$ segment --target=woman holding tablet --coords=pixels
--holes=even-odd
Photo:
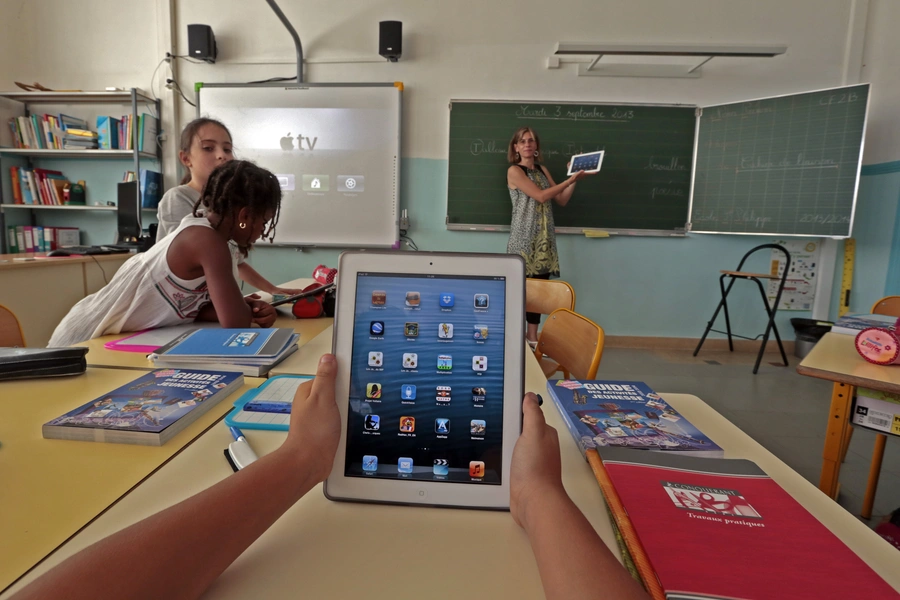
[[[562,183],[556,185],[547,168],[540,164],[540,142],[536,133],[530,127],[522,127],[513,135],[508,148],[508,160],[510,164],[507,173],[507,182],[512,204],[512,220],[507,252],[520,255],[525,259],[526,277],[547,279],[560,273],[551,200],[564,207],[573,194],[575,183],[586,174],[583,170],[572,175]],[[537,342],[537,333],[540,317],[540,313],[526,313],[527,332],[526,338],[530,346],[535,347]]]

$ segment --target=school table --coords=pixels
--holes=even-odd
[[[33,347],[45,347],[56,326],[68,312],[73,305],[86,296],[102,288],[132,254],[101,255],[78,257],[54,257],[46,258],[44,253],[32,254],[0,254],[0,304],[10,309],[17,317],[23,329],[27,346]]]
[[[132,335],[132,333],[121,333],[104,336],[76,344],[76,346],[85,346],[90,349],[86,357],[88,366],[96,367],[143,370],[151,370],[156,367],[146,358],[146,354],[138,352],[127,352],[105,349],[105,344]],[[296,319],[291,315],[287,306],[283,309],[279,308],[279,315],[272,327],[279,328],[290,328],[300,335],[298,346],[302,346],[332,324],[333,320],[329,318],[307,319]],[[302,278],[281,284],[282,286],[303,288],[313,282],[313,279]],[[260,293],[262,300],[271,300],[271,294]]]
[[[798,373],[834,382],[831,398],[830,415],[827,427],[819,489],[833,499],[837,498],[842,457],[850,425],[852,399],[854,394],[854,387],[862,387],[884,392],[900,394],[900,367],[880,366],[868,363],[855,350],[855,336],[828,332],[796,368]],[[863,518],[870,518],[881,464],[874,461],[871,467],[862,512]],[[879,444],[883,447],[885,439],[880,436],[876,441],[876,448]]]
[[[137,378],[142,374],[134,371],[89,368],[85,374],[76,376],[0,382],[0,555],[0,591],[64,542],[227,414],[236,398],[246,391],[259,386],[265,380],[258,378],[245,378],[245,384],[161,447],[48,439],[42,439],[42,424]]]
[[[211,587],[204,598],[320,598],[499,598],[544,598],[538,572],[527,537],[506,512],[381,505],[328,501],[319,485],[302,498],[236,560]],[[695,396],[663,393],[664,398],[733,457],[751,458],[897,590],[900,590],[900,554],[876,534],[820,492],[771,453]],[[208,487],[232,474],[221,452],[232,441],[225,426],[215,426],[16,584],[15,590],[87,545]],[[567,491],[615,556],[619,554],[599,486],[546,392],[546,382],[532,354],[526,352],[526,390],[540,392],[545,399],[544,410],[548,422],[559,431],[563,479]],[[259,455],[273,451],[285,437],[284,432],[244,431]],[[313,373],[318,357],[310,353],[300,369]]]

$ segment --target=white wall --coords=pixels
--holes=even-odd
[[[874,84],[865,162],[895,160],[899,157],[896,59],[900,44],[893,26],[900,21],[900,2],[893,0],[605,0],[599,2],[524,0],[514,3],[456,0],[452,2],[385,0],[280,0],[280,4],[303,40],[308,81],[404,81],[404,167],[400,205],[410,208],[414,237],[423,249],[504,251],[506,236],[445,231],[448,101],[453,98],[712,104],[830,87],[857,81],[863,56],[862,80]],[[0,82],[11,89],[13,80],[39,81],[51,87],[101,88],[108,85],[150,87],[151,74],[168,47],[187,54],[187,23],[209,23],[216,33],[220,55],[216,65],[177,63],[178,80],[190,98],[194,82],[241,82],[296,74],[292,39],[263,0],[46,0],[0,1]],[[560,243],[564,271],[578,291],[579,310],[601,322],[613,334],[698,336],[715,303],[715,272],[731,266],[757,239],[695,236],[688,240],[607,239],[599,242],[566,236]],[[787,54],[771,59],[716,59],[704,66],[701,79],[577,78],[574,64],[548,71],[545,63],[559,41],[577,42],[787,44]],[[319,262],[335,263],[334,251],[299,252],[262,248],[252,256],[254,266],[273,281],[304,275]],[[404,21],[404,52],[400,63],[389,64],[377,55],[378,20]],[[163,127],[175,135],[195,111],[160,85],[154,87],[164,100]],[[749,297],[732,310],[753,332],[761,317],[757,298]],[[881,197],[860,200],[872,223],[894,218],[894,205],[881,209]],[[620,299],[658,296],[660,277],[666,281],[668,297],[635,313],[634,304]],[[46,36],[47,23],[62,24],[81,34]],[[168,184],[174,182],[175,163],[170,141],[166,172]],[[786,318],[804,314],[779,315],[783,334],[790,338]],[[871,251],[888,254],[891,239]]]
[[[862,80],[873,82],[864,158],[865,165],[900,160],[900,70],[897,63],[900,52],[900,36],[897,29],[900,24],[900,3],[896,0],[876,0],[870,3],[863,61]]]
[[[377,59],[378,20],[403,20],[404,50],[400,63],[311,64],[307,72],[309,81],[402,81],[406,84],[404,155],[425,158],[446,158],[449,98],[685,103],[716,103],[840,85],[851,3],[844,0],[763,0],[745,1],[689,0],[666,2],[655,0],[609,0],[601,2],[522,0],[513,4],[473,0],[411,2],[395,1],[339,0],[328,2],[282,2],[280,6],[299,32],[308,60],[357,57]],[[274,59],[292,61],[295,54],[290,36],[264,2],[225,2],[218,0],[178,2],[176,14],[179,55],[186,49],[186,23],[201,22],[211,24],[219,41],[221,60],[214,66],[184,65],[181,70],[186,81],[239,82],[295,73],[291,63],[274,66],[242,64]],[[774,59],[716,59],[704,67],[703,79],[577,78],[572,65],[549,71],[545,63],[559,41],[738,43],[743,44],[789,44],[788,54]]]

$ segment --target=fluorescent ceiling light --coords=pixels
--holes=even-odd
[[[587,55],[591,56],[604,55],[657,56],[738,57],[772,57],[786,53],[787,45],[738,45],[716,44],[627,44],[585,43],[558,43],[555,55]]]

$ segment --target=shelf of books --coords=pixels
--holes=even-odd
[[[107,200],[118,198],[117,182],[139,180],[136,200],[143,213],[154,212],[164,186],[158,164],[162,157],[159,130],[160,101],[133,87],[129,90],[86,92],[0,92],[0,100],[5,100],[8,129],[0,135],[0,229],[7,231],[18,226],[73,227],[87,237],[76,244],[113,243],[115,236],[115,223],[91,220],[92,213],[117,211]],[[117,165],[123,160],[130,160],[124,179],[120,179]],[[115,117],[107,113],[108,108],[100,105],[118,106],[126,113]],[[7,252],[13,247],[5,236],[2,252]],[[67,210],[75,212],[53,214],[52,210]],[[42,114],[40,104],[47,112]]]
[[[131,150],[78,149],[43,149],[21,148],[0,148],[0,154],[24,156],[28,157],[69,158],[73,159],[112,158],[133,159],[135,153]],[[157,159],[156,155],[149,152],[139,151],[138,154],[142,159]]]
[[[43,210],[47,209],[52,210],[65,210],[88,211],[103,211],[114,212],[117,210],[117,206],[89,205],[64,205],[60,206],[50,205],[5,204],[0,204],[0,210],[14,209]],[[141,208],[144,213],[157,213],[157,208]]]

